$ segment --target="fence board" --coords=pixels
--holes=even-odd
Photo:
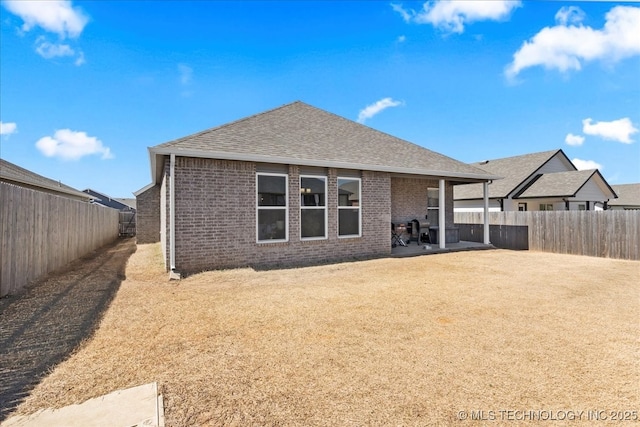
[[[528,226],[528,246],[530,250],[635,260],[640,260],[640,210],[610,210],[606,211],[541,211],[519,212],[489,212],[489,225],[494,226]],[[483,224],[483,212],[455,212],[455,224]],[[507,227],[501,230],[501,242],[516,242],[517,238],[506,235],[513,229]]]
[[[17,292],[27,284],[85,254],[118,238],[118,228],[119,216],[117,210],[103,207],[1,182],[0,187],[0,239],[1,256],[0,263],[0,296]]]

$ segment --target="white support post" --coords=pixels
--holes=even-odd
[[[445,249],[446,231],[445,200],[445,180],[440,178],[439,183],[439,206],[438,235],[439,249]]]
[[[483,231],[484,236],[483,240],[484,244],[490,244],[490,238],[489,215],[489,203],[488,192],[489,194],[488,188],[489,182],[483,182],[483,213],[484,211],[483,220],[483,225],[484,223]]]

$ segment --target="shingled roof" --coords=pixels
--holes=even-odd
[[[0,180],[21,186],[51,193],[82,200],[90,201],[93,197],[87,194],[77,190],[60,182],[45,177],[18,166],[3,159],[0,159]]]
[[[599,178],[600,185],[608,187],[608,185],[597,169],[585,170],[561,172],[543,174],[522,192],[514,197],[519,199],[530,198],[565,197],[575,197],[581,188],[595,175]],[[609,188],[612,193],[612,197],[615,197],[615,193]]]
[[[462,180],[480,181],[500,178],[493,174],[398,138],[299,101],[227,124],[149,148],[152,159],[152,169],[157,161],[155,157],[171,154],[187,156],[286,164],[368,170],[458,178]],[[158,180],[161,170],[154,170],[154,179]]]
[[[640,183],[632,183],[630,184],[620,184],[611,186],[616,193],[618,198],[614,200],[611,200],[608,202],[609,206],[623,206],[623,207],[640,209]]]
[[[562,150],[552,150],[547,151],[473,163],[471,165],[482,169],[489,173],[504,177],[501,180],[495,181],[489,185],[489,198],[506,198],[546,163]],[[481,199],[483,196],[482,184],[469,184],[455,187],[455,200]]]

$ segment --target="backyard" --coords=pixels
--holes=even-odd
[[[536,252],[498,250],[376,260],[283,270],[261,271],[246,269],[207,272],[170,282],[162,264],[159,245],[141,245],[129,259],[125,278],[95,333],[33,389],[15,413],[27,414],[46,407],[61,407],[124,388],[157,381],[164,398],[167,425],[479,425],[472,418],[495,421],[490,425],[527,425],[530,418],[567,419],[557,424],[580,425],[590,416],[607,416],[599,425],[622,425],[612,414],[633,419],[640,406],[640,262]]]

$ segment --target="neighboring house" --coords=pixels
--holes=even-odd
[[[134,236],[136,233],[136,209],[130,205],[123,202],[124,199],[116,199],[91,189],[85,189],[83,192],[91,195],[94,199],[92,203],[97,205],[114,209],[120,211],[119,220],[119,236]]]
[[[89,202],[93,199],[93,196],[80,191],[59,182],[45,177],[18,166],[3,159],[0,159],[0,181],[23,187],[77,200]]]
[[[135,207],[133,207],[130,203],[128,204],[123,201],[126,199],[117,199],[91,189],[86,189],[82,192],[89,194],[94,198],[93,203],[121,211],[135,211]],[[128,199],[130,200],[134,200],[134,206],[135,204],[135,199]]]
[[[617,199],[609,201],[608,206],[609,209],[624,210],[635,210],[640,209],[640,183],[634,183],[630,184],[611,185],[611,186],[616,193],[618,197]]]
[[[489,184],[489,210],[494,211],[580,210],[593,210],[606,206],[607,202],[617,197],[615,192],[598,170],[578,170],[561,149],[486,161],[471,164],[488,172],[504,178]],[[456,212],[473,211],[482,210],[483,193],[480,184],[456,186],[454,194]]]
[[[440,248],[445,246],[445,229],[453,227],[453,186],[469,182],[486,183],[498,176],[301,102],[295,102],[272,110],[149,148],[152,183],[136,192],[138,213],[138,243],[161,241],[167,269],[187,273],[211,269],[248,266],[265,268],[341,261],[390,255],[391,248],[390,234],[391,222],[407,222],[415,218],[422,219],[431,211],[430,222],[447,225],[438,229]]]

